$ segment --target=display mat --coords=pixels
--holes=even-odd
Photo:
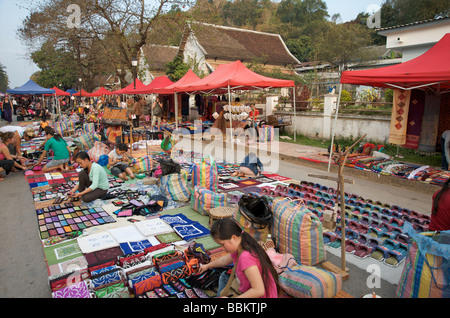
[[[76,231],[80,231],[93,226],[116,222],[116,220],[100,207],[94,208],[89,208],[85,205],[69,207],[65,204],[53,206],[37,209],[36,212],[38,220],[38,226],[41,239],[46,239],[52,236],[69,234]]]

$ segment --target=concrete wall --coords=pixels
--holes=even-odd
[[[335,136],[339,138],[350,138],[357,139],[367,133],[367,135],[365,139],[379,143],[387,143],[390,130],[390,117],[360,115],[338,114],[335,126]],[[293,134],[295,128],[298,134],[314,138],[331,139],[335,120],[335,104],[336,96],[330,95],[325,95],[324,113],[299,112],[296,117],[292,119],[292,125],[285,128],[287,132]]]

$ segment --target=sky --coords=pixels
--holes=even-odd
[[[20,40],[17,35],[17,30],[21,25],[23,20],[28,14],[28,10],[21,5],[25,1],[15,0],[0,0],[0,12],[3,16],[0,20],[0,63],[4,65],[10,81],[10,88],[20,87],[29,80],[31,75],[40,69],[29,59],[30,53],[27,48]],[[341,16],[343,22],[355,19],[359,12],[367,12],[372,13],[379,9],[384,0],[323,0],[327,5],[330,17],[337,13]]]

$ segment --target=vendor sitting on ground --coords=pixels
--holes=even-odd
[[[234,172],[231,176],[246,177],[255,177],[259,175],[263,170],[263,165],[258,157],[252,152],[245,157],[243,161],[240,165],[239,171]]]
[[[127,181],[128,179],[127,174],[134,180],[135,176],[130,168],[127,163],[129,159],[127,153],[128,149],[128,145],[124,143],[119,143],[115,149],[111,151],[108,155],[108,163],[107,167],[111,170],[111,174],[123,180]]]
[[[46,173],[60,168],[61,171],[65,171],[69,170],[69,166],[70,156],[71,151],[67,143],[60,134],[50,127],[46,127],[45,129],[47,140],[45,143],[44,150],[35,166],[39,166],[44,158],[46,157],[48,151],[52,148],[54,155],[53,159],[49,162],[42,168],[42,172]]]
[[[76,154],[74,157],[75,162],[83,169],[79,173],[79,183],[72,190],[68,192],[68,195],[75,198],[81,197],[84,202],[90,202],[95,200],[106,194],[109,188],[109,181],[106,173],[102,166],[95,162],[91,162],[88,153],[83,151]]]
[[[21,141],[22,137],[25,141],[29,141],[35,137],[35,132],[33,128],[29,127],[26,128],[19,126],[8,125],[0,128],[0,132],[10,132],[14,133],[14,138],[12,142],[13,142],[16,152],[17,155],[21,156]]]
[[[27,168],[26,166],[21,164],[20,161],[21,157],[11,154],[8,148],[8,144],[12,144],[14,137],[14,132],[3,132],[5,133],[0,132],[0,140],[1,138],[0,147],[0,167],[3,168],[1,172],[2,172],[1,176],[4,177],[12,171],[26,170]]]

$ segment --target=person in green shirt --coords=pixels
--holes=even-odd
[[[48,151],[51,149],[53,150],[54,154],[53,160],[49,162],[42,168],[42,172],[46,173],[58,169],[65,171],[69,170],[69,165],[71,150],[68,145],[66,141],[62,138],[60,134],[50,127],[46,127],[45,130],[47,138],[45,143],[43,152],[40,157],[38,161],[34,166],[40,165],[42,161],[46,156]]]
[[[109,188],[109,183],[107,175],[103,167],[98,164],[99,163],[89,161],[91,160],[87,152],[78,152],[74,157],[75,162],[83,169],[79,173],[79,180],[78,184],[70,191],[69,191],[68,195],[75,198],[81,197],[84,202],[90,202],[95,200],[106,194]]]

